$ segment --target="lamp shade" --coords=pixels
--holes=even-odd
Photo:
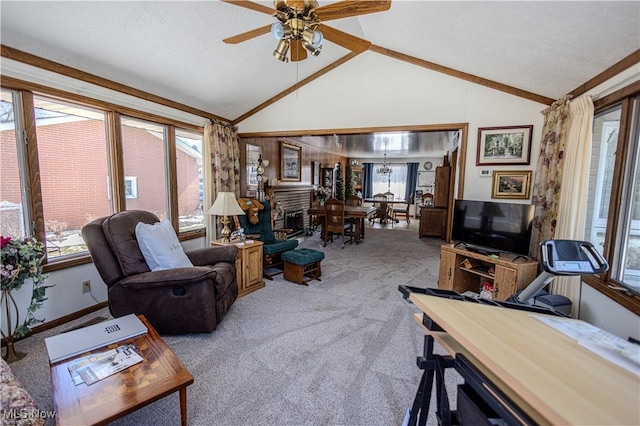
[[[208,214],[213,215],[223,216],[244,215],[245,213],[240,207],[235,196],[233,192],[220,192],[217,196],[216,200],[208,211]]]

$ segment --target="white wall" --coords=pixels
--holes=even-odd
[[[640,317],[636,315],[632,312],[622,307],[611,299],[607,297],[587,284],[581,283],[581,297],[579,318],[620,337],[625,338],[631,337],[640,340]]]
[[[539,144],[543,120],[541,113],[545,105],[527,100],[370,52],[366,52],[238,124],[240,132],[256,132],[317,129],[333,129],[388,126],[469,123],[468,147],[464,198],[491,199],[491,178],[478,179],[475,163],[478,127],[533,125],[533,144],[531,152],[536,154]],[[535,155],[532,155],[531,166],[501,166],[499,170],[535,170]]]

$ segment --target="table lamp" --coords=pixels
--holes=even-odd
[[[223,229],[222,230],[222,243],[229,243],[230,241],[229,237],[231,232],[228,226],[229,222],[228,216],[235,215],[244,215],[245,213],[240,207],[233,192],[219,192],[214,203],[208,211],[208,214],[213,215],[222,216]]]

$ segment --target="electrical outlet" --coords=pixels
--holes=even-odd
[[[83,293],[87,293],[90,292],[91,288],[91,284],[90,280],[88,280],[82,282],[82,291]]]

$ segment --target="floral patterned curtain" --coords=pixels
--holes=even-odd
[[[565,96],[552,104],[549,108],[543,111],[545,117],[539,156],[537,163],[536,177],[534,182],[532,203],[535,207],[535,211],[530,249],[530,257],[538,258],[538,246],[540,242],[553,238],[555,233],[559,195],[562,183],[562,174],[568,113],[569,109],[569,98]]]
[[[237,129],[229,124],[211,120],[205,125],[204,138],[204,148],[203,159],[210,159],[208,167],[204,167],[204,183],[205,187],[204,198],[205,212],[211,207],[217,196],[218,192],[233,192],[238,199],[240,192],[240,153]],[[208,241],[215,239],[222,228],[218,217],[207,215],[206,222],[206,230]]]

